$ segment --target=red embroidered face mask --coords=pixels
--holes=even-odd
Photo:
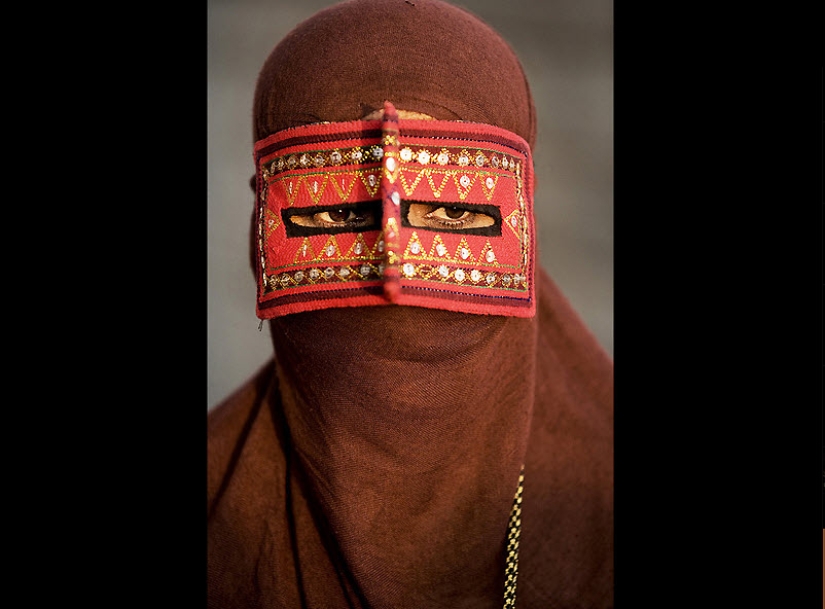
[[[386,102],[382,120],[316,124],[283,130],[255,143],[254,153],[257,170],[258,266],[257,316],[263,319],[312,310],[346,306],[409,305],[469,313],[527,317],[535,315],[534,273],[533,168],[529,145],[521,136],[491,125],[437,120],[400,120],[392,103]]]

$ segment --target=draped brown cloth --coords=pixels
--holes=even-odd
[[[208,416],[207,606],[221,608],[490,608],[503,606],[506,543],[509,515],[523,464],[524,482],[516,607],[601,609],[613,606],[613,364],[549,276],[540,268],[537,274],[538,313],[532,320],[395,306],[336,309],[289,315],[270,321],[275,357]],[[519,61],[501,36],[466,11],[436,0],[352,0],[323,11],[296,28],[274,50],[263,66],[256,91],[254,117],[256,140],[291,125],[360,118],[390,99],[400,109],[424,113],[439,119],[483,122],[504,127],[535,143],[535,119],[532,98]]]

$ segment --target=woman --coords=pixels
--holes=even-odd
[[[208,599],[213,607],[610,607],[612,598],[612,363],[536,261],[531,148],[535,144],[536,120],[530,91],[517,57],[499,35],[466,11],[439,1],[352,0],[322,11],[296,28],[269,55],[258,78],[254,108],[256,192],[251,253],[258,289],[258,315],[270,321],[275,360],[209,415],[208,520]]]

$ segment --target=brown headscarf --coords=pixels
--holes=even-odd
[[[208,598],[210,607],[494,608],[503,606],[508,520],[522,464],[525,474],[516,607],[612,607],[612,363],[546,274],[537,272],[539,311],[535,319],[462,314],[412,307],[347,308],[289,315],[269,322],[277,357],[209,416],[208,471]],[[274,49],[261,71],[255,96],[254,123],[256,140],[289,126],[360,118],[390,99],[400,109],[425,113],[439,119],[483,122],[509,129],[534,144],[536,125],[531,94],[517,57],[497,33],[466,11],[437,0],[351,0],[321,12],[296,28]]]

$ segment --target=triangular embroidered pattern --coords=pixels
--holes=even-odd
[[[264,237],[267,238],[279,227],[281,222],[280,217],[271,210],[267,209],[265,213],[266,218],[264,222]]]
[[[324,174],[320,183],[317,176],[307,176],[305,183],[311,198],[316,205],[319,203],[328,181],[328,174]]]
[[[364,184],[370,196],[375,197],[380,187],[380,176],[379,176],[381,169],[372,170],[359,172],[359,177]]]
[[[454,255],[455,260],[460,262],[471,263],[475,262],[475,259],[473,255],[470,247],[465,237],[462,237],[462,239],[458,246]]]
[[[293,260],[293,264],[317,259],[318,258],[315,253],[311,243],[308,237],[305,237],[301,245],[298,249]]]
[[[453,177],[458,193],[459,199],[463,201],[467,197],[475,182],[477,176],[473,172],[472,176],[462,172],[456,172]]]
[[[493,193],[497,184],[499,176],[494,174],[491,174],[486,176],[481,179],[482,189],[487,200],[492,201]]]
[[[479,255],[478,261],[483,264],[487,264],[495,266],[499,266],[498,260],[488,239],[486,243]]]
[[[374,258],[381,257],[385,249],[384,233],[383,229],[379,234],[373,247],[371,251],[371,256]]]
[[[437,188],[434,182],[433,175],[436,172],[432,170],[427,170],[427,180],[431,188],[435,198],[440,198],[441,195],[451,176],[454,172],[447,170],[443,172],[439,171],[436,173],[443,173],[440,184]]]
[[[412,195],[420,182],[424,174],[430,172],[426,169],[414,170],[402,169],[399,172],[399,180],[405,193],[409,197]]]
[[[320,254],[316,258],[316,260],[321,260],[331,258],[341,258],[340,250],[334,235],[331,235],[324,245]]]
[[[362,234],[358,233],[354,242],[347,252],[346,258],[367,259],[371,258],[370,250]]]
[[[504,219],[504,223],[509,227],[521,242],[523,233],[521,226],[521,219],[522,215],[518,209],[517,209],[512,212]]]
[[[446,246],[440,236],[441,235],[436,235],[429,253],[430,260],[431,259],[435,258],[440,259],[452,260]]]
[[[404,257],[426,259],[426,255],[424,252],[424,248],[416,231],[413,231],[404,253]]]
[[[353,190],[356,183],[356,177],[352,174],[339,174],[332,177],[330,177],[330,182],[341,199],[342,202],[346,202],[349,198]]]
[[[291,207],[294,203],[300,189],[300,187],[306,176],[296,177],[289,178],[279,181],[284,191],[284,195],[287,200],[287,207]]]

